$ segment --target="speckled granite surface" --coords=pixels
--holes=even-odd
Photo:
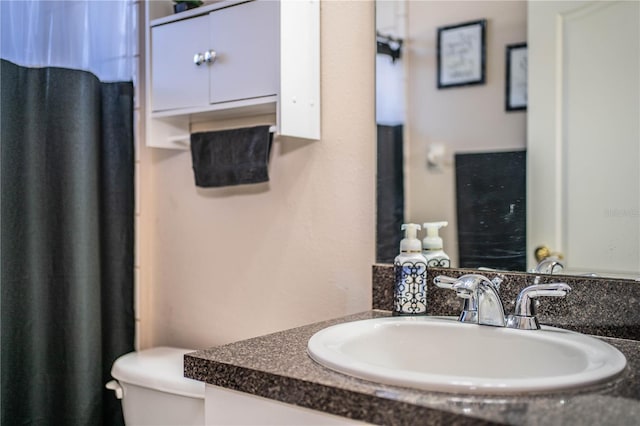
[[[375,424],[388,425],[472,425],[495,424],[530,425],[639,425],[640,413],[640,315],[637,309],[640,298],[640,283],[625,280],[561,277],[574,289],[567,298],[541,302],[539,316],[542,323],[595,335],[620,337],[603,339],[620,350],[627,357],[627,366],[621,375],[606,383],[588,388],[545,395],[492,396],[438,393],[378,384],[354,378],[326,369],[309,358],[306,351],[307,340],[316,332],[331,325],[350,321],[389,316],[393,298],[393,268],[389,265],[373,265],[373,306],[374,310],[238,342],[185,355],[185,376],[218,386]],[[431,315],[459,315],[460,303],[451,292],[431,285],[428,294],[428,308]],[[518,273],[507,273],[501,291],[507,314],[512,312],[515,298],[520,290],[530,284],[531,275]],[[438,274],[458,276],[472,271],[455,269],[434,269],[429,272],[429,283]],[[558,277],[543,276],[543,283]]]
[[[284,402],[381,425],[500,424],[529,425],[637,425],[640,418],[640,342],[620,339],[605,339],[624,353],[629,365],[619,377],[608,383],[577,391],[568,391],[547,395],[491,396],[438,393],[377,384],[343,375],[324,368],[309,358],[306,352],[307,341],[316,332],[332,324],[391,315],[384,311],[372,311],[314,324],[185,355],[185,375],[207,383]]]
[[[559,275],[540,275],[541,283],[562,281],[572,286],[572,290],[565,298],[539,298],[538,317],[541,323],[594,335],[640,340],[640,282],[630,280],[603,278],[593,278]],[[452,291],[441,289],[432,284],[436,275],[445,275],[455,277],[468,273],[478,273],[478,270],[431,268],[428,272],[427,310],[429,315],[456,316],[460,314],[461,302]],[[393,302],[393,265],[378,264],[373,266],[373,309],[392,310]],[[506,314],[513,313],[516,298],[519,292],[527,286],[533,284],[533,274],[510,272],[502,274],[504,278],[500,291]],[[497,273],[483,272],[491,280]]]

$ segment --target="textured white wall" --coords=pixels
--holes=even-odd
[[[322,82],[322,141],[314,142],[276,139],[270,165],[270,180],[268,184],[216,189],[195,188],[189,152],[145,149],[141,185],[146,211],[141,244],[147,247],[142,308],[141,347],[167,345],[200,348],[217,345],[321,320],[369,309],[371,304],[371,267],[375,257],[375,145],[374,82],[374,2],[322,1],[321,6]]]
[[[407,22],[408,39],[404,53],[405,66],[407,70],[407,120],[405,153],[406,181],[406,220],[417,223],[445,220],[449,221],[449,226],[441,230],[446,252],[452,257],[452,265],[457,266],[457,231],[455,203],[455,170],[453,166],[453,155],[457,152],[479,152],[524,149],[526,145],[526,112],[506,112],[504,108],[505,86],[505,45],[526,41],[527,27],[527,1],[411,1],[407,2]],[[483,19],[487,19],[486,46],[486,84],[438,90],[436,82],[437,58],[436,44],[438,27]],[[442,144],[446,147],[445,164],[439,172],[427,169],[427,155],[430,144]]]

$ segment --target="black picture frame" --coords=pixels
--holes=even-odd
[[[486,29],[487,23],[486,19],[479,20],[441,27],[437,28],[437,89],[486,84]]]
[[[528,100],[527,86],[528,70],[528,56],[527,43],[523,43],[511,44],[506,46],[505,93],[505,111],[526,111]]]

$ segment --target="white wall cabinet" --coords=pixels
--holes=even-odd
[[[279,4],[273,1],[253,1],[188,19],[155,26],[151,30],[151,71],[151,99],[153,112],[194,107],[206,107],[210,104],[277,95],[279,90]]]
[[[188,149],[191,123],[209,121],[220,123],[229,118],[274,115],[277,121],[273,123],[281,135],[307,139],[320,139],[320,91],[319,0],[257,0],[249,1],[225,0],[177,14],[171,14],[171,1],[146,1],[146,9],[146,116],[147,146],[167,148]]]

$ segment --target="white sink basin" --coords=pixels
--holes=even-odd
[[[312,359],[330,369],[363,379],[385,384],[402,386],[434,391],[492,394],[504,394],[526,392],[544,392],[583,386],[603,381],[621,372],[626,364],[626,357],[615,348],[596,338],[561,329],[549,327],[528,331],[460,323],[453,318],[423,317],[388,317],[344,323],[326,328],[316,333],[308,342],[308,352]]]

